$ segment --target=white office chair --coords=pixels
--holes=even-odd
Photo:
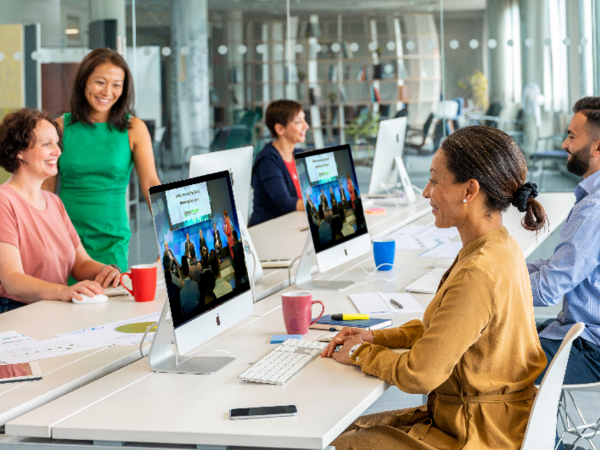
[[[572,342],[580,335],[585,327],[581,322],[573,325],[565,337],[559,349],[548,368],[537,393],[527,426],[521,450],[546,450],[553,449],[555,445],[558,404]]]
[[[589,392],[600,393],[600,382],[595,383],[570,385],[563,385],[558,411],[564,428],[561,438],[567,433],[577,437],[573,444],[574,448],[581,440],[587,440],[592,449],[596,450],[596,447],[592,441],[593,438],[600,434],[600,417],[595,422],[589,423],[585,420],[581,411],[574,399],[571,392],[576,390]],[[571,414],[568,413],[567,408],[568,398],[576,411],[581,425],[577,425]]]

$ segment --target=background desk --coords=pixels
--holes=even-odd
[[[50,436],[55,439],[142,442],[290,448],[324,448],[390,386],[376,378],[364,375],[355,367],[341,365],[332,360],[316,359],[285,387],[240,382],[237,376],[248,366],[238,361],[214,376],[159,374],[150,372],[145,360],[139,361],[8,423],[6,434],[25,436]],[[314,297],[324,301],[328,312],[350,312],[355,309],[347,297],[348,292],[401,291],[410,281],[428,271],[433,258],[418,258],[419,250],[397,252],[396,265],[412,269],[376,273],[369,276],[358,266],[360,262],[366,270],[374,268],[372,256],[368,255],[348,263],[341,269],[345,275],[361,283],[344,292],[317,291]],[[260,303],[268,312],[245,323],[234,331],[219,336],[202,348],[227,350],[249,361],[257,360],[274,347],[268,344],[270,336],[285,331],[279,309],[280,297],[278,293]],[[512,209],[504,217],[504,224],[528,256],[566,217],[575,198],[570,194],[542,194],[539,199],[546,208],[550,221],[550,228],[544,233],[521,232],[520,223],[522,216]],[[300,412],[297,417],[230,422],[226,413],[229,408],[296,403]],[[399,325],[420,315],[397,314],[392,317],[395,325]],[[415,297],[425,308],[433,296],[418,293]],[[324,332],[312,329],[305,338],[313,339]],[[324,277],[333,279],[343,275],[331,270]],[[430,217],[422,217],[415,224],[432,222]],[[387,280],[374,283],[379,277]]]
[[[309,234],[306,213],[297,211],[285,215],[250,228],[249,231],[260,260],[292,260],[301,255],[307,238]],[[380,215],[365,214],[367,222],[367,226],[371,239],[385,236],[398,229],[428,214],[431,209],[428,201],[420,196],[416,202],[410,205],[390,206],[386,207],[386,214]],[[255,294],[257,301],[265,298],[289,286],[289,279],[288,268],[284,269],[266,269],[262,280],[255,285]],[[365,210],[373,206],[368,201],[365,205]],[[317,269],[315,260],[314,270],[316,273]],[[292,273],[295,273],[296,268],[292,268]]]

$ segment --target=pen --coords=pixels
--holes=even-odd
[[[369,315],[365,314],[332,314],[331,316],[332,320],[344,321],[359,320],[369,320]]]
[[[400,303],[393,299],[390,299],[390,303],[395,306],[399,309],[403,309],[403,307]]]

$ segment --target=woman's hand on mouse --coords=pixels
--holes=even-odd
[[[345,342],[351,339],[356,336],[358,336],[365,342],[369,343],[373,343],[373,335],[372,331],[359,328],[345,327],[331,340],[326,348],[322,351],[321,356],[324,357],[331,357],[335,352],[336,347],[339,345],[344,345]]]
[[[62,289],[60,293],[59,299],[64,302],[71,302],[73,297],[78,300],[84,299],[80,294],[85,295],[89,297],[93,297],[99,294],[104,294],[104,290],[100,284],[95,281],[88,280],[84,280],[75,284],[71,286],[62,286]]]

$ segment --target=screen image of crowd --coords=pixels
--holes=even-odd
[[[152,207],[156,225],[161,257],[174,324],[177,326],[216,306],[249,288],[249,281],[237,214],[232,208],[227,186],[228,180],[224,178],[207,182],[210,196],[212,211],[208,220],[175,230],[170,229],[166,199],[163,192],[152,197]]]
[[[309,225],[315,246],[315,251],[319,251],[329,248],[366,232],[366,223],[360,193],[350,155],[348,150],[333,151],[333,157],[338,173],[322,182],[310,182],[305,159],[296,160],[297,170],[304,199]]]

